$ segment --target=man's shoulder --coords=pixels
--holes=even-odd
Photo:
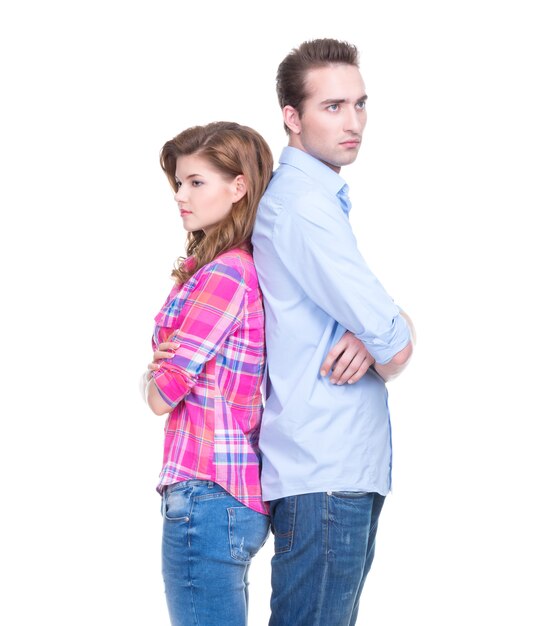
[[[286,164],[281,164],[274,173],[267,190],[269,192],[277,190],[282,190],[288,192],[292,192],[296,190],[300,190],[306,188],[310,188],[313,184],[317,187],[316,182],[313,178],[300,169]]]
[[[301,214],[305,211],[309,212],[321,209],[337,206],[337,200],[335,196],[330,194],[322,185],[318,184],[316,180],[297,168],[280,166],[276,171],[260,203],[260,210],[263,211],[270,207],[286,208],[285,215]]]

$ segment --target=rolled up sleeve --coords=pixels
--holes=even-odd
[[[225,340],[241,323],[244,312],[244,303],[247,293],[247,287],[241,274],[237,269],[224,264],[214,263],[204,269],[195,286],[182,306],[178,320],[178,326],[167,340],[178,343],[174,356],[161,362],[159,367],[153,374],[155,384],[164,401],[173,408],[190,392],[205,364],[215,357]]]
[[[281,212],[273,232],[273,245],[280,258],[308,297],[331,317],[361,340],[378,363],[385,363],[406,346],[410,339],[408,327],[397,306],[368,266],[359,251],[347,217],[344,212],[319,201],[319,194],[305,194],[294,206],[292,210]]]

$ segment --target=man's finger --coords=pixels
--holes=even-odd
[[[353,384],[357,382],[365,375],[369,368],[369,364],[366,359],[360,366],[358,370],[351,376],[343,382],[349,384]]]
[[[321,366],[320,371],[321,376],[326,376],[334,366],[335,363],[342,354],[344,350],[340,349],[336,350],[337,346],[334,346],[328,353],[324,361]]]
[[[352,359],[347,362],[347,364],[339,362],[338,366],[334,370],[331,376],[330,381],[331,383],[340,385],[346,383],[359,369],[364,357],[357,353]]]
[[[352,364],[358,358],[359,354],[353,354],[347,351],[342,354],[338,360],[333,366],[333,370],[330,378],[330,382],[333,383],[339,382],[341,377]],[[355,371],[355,369],[353,369],[350,375]]]

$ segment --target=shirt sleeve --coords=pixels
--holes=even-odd
[[[162,361],[158,370],[153,373],[154,380],[159,392],[166,403],[174,407],[190,392],[205,364],[215,357],[226,338],[240,326],[244,313],[244,303],[247,293],[247,288],[243,277],[237,269],[223,263],[214,263],[204,269],[193,289],[182,306],[178,319],[178,327],[168,339],[179,344],[174,357]]]
[[[281,211],[273,232],[273,244],[278,255],[307,296],[331,317],[361,340],[378,363],[385,363],[406,346],[410,339],[408,327],[398,308],[368,266],[360,253],[348,219],[342,210],[317,194],[307,194],[297,200],[297,204],[290,210]]]

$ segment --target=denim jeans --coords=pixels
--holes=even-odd
[[[377,523],[385,498],[376,493],[324,492],[287,497],[271,502],[271,522],[275,544],[275,553],[272,559],[272,586],[270,626],[352,626],[356,622],[361,592],[374,557]]]
[[[166,487],[162,501],[163,525],[162,566],[166,597],[172,626],[242,626],[247,624],[248,594],[248,571],[251,559],[265,542],[269,531],[269,518],[243,505],[217,484],[210,481],[189,480]]]

